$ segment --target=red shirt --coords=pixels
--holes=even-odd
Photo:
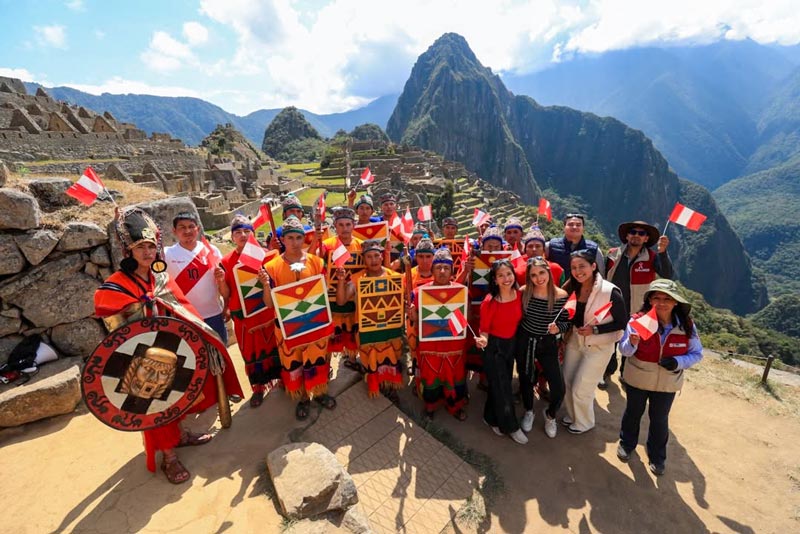
[[[507,302],[499,302],[490,295],[487,295],[481,304],[480,315],[480,332],[504,339],[511,339],[516,333],[517,327],[523,316],[521,300],[521,292],[515,289],[515,300]]]

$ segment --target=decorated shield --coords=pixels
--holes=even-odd
[[[454,240],[438,239],[434,242],[437,248],[443,246],[449,249],[453,258],[453,273],[456,273],[460,270],[463,259],[464,244],[464,240]]]
[[[353,230],[353,236],[362,240],[380,240],[382,246],[386,247],[386,241],[389,235],[388,223],[384,221],[379,221],[381,222],[368,223],[361,225],[356,225]]]
[[[467,317],[467,288],[459,284],[452,284],[448,286],[435,286],[429,285],[421,286],[417,289],[419,298],[419,342],[430,341],[460,340],[466,338],[466,328],[458,334],[454,334],[450,326],[450,321],[458,309],[463,317]]]
[[[201,398],[203,387],[208,374],[208,349],[199,331],[192,325],[173,317],[153,317],[131,322],[111,332],[97,347],[87,361],[81,377],[82,394],[89,411],[110,427],[125,431],[140,431],[162,426],[177,419]]]
[[[333,331],[333,325],[332,318],[324,275],[316,275],[305,279],[280,286],[271,289],[272,296],[276,311],[276,317],[286,347],[290,350],[331,335]]]
[[[480,305],[489,291],[488,287],[491,268],[494,261],[501,259],[510,259],[513,253],[510,251],[500,251],[492,252],[482,251],[475,259],[474,267],[472,272],[470,284],[470,302],[474,305]]]
[[[361,276],[357,281],[358,330],[361,344],[365,344],[388,341],[402,336],[404,323],[403,288],[403,275],[396,274],[382,277],[373,277]]]
[[[258,274],[248,267],[238,263],[233,270],[233,274],[236,286],[235,289],[240,302],[243,315],[246,318],[268,310],[263,301],[263,287],[258,278]]]

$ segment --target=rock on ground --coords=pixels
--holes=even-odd
[[[33,196],[17,190],[8,188],[0,188],[0,229],[18,229],[23,230],[32,229],[39,226],[41,213],[38,204]]]
[[[72,323],[62,324],[53,327],[50,338],[57,349],[62,353],[68,356],[84,357],[89,356],[92,352],[104,338],[106,334],[104,327],[96,320],[91,318],[87,318]]]
[[[66,359],[49,363],[41,367],[39,374],[30,383],[19,386],[12,384],[3,388],[0,393],[0,427],[11,427],[57,415],[70,413],[74,410],[81,400],[79,367],[72,360]]]
[[[358,502],[356,487],[352,478],[329,450],[318,443],[293,443],[275,449],[267,456],[267,465],[283,514],[290,519],[304,519],[335,510],[343,510]]]
[[[70,222],[58,242],[57,249],[61,251],[67,251],[80,250],[93,247],[108,242],[108,237],[107,232],[94,223],[80,222]]]
[[[72,197],[66,195],[65,191],[74,184],[71,179],[65,178],[40,178],[28,182],[28,187],[43,209],[57,209],[57,208],[77,205],[79,202]]]
[[[16,274],[24,269],[25,265],[25,258],[14,240],[13,236],[6,234],[0,234],[0,275]]]

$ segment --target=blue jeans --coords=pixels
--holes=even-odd
[[[205,320],[203,321],[209,326],[219,335],[223,342],[226,347],[228,343],[228,337],[225,322],[223,318],[223,314],[220,314],[203,319]]]
[[[628,384],[626,389],[627,405],[622,419],[620,435],[620,443],[627,452],[633,451],[638,443],[641,419],[644,413],[645,405],[649,402],[648,414],[650,422],[646,447],[649,461],[659,466],[665,466],[667,444],[669,435],[668,418],[671,407],[675,397],[675,393],[648,391],[636,388]]]

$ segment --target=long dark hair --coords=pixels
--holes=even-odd
[[[514,268],[512,262],[508,259],[503,258],[499,260],[494,261],[491,267],[489,281],[489,293],[494,297],[498,297],[500,289],[496,281],[496,272],[502,267],[506,267],[510,269],[513,275],[514,273]],[[513,287],[515,290],[519,287],[515,276]]]
[[[685,305],[678,302],[672,311],[672,323],[673,327],[680,324],[688,337],[692,336],[694,332],[694,323],[690,312]],[[652,309],[649,297],[644,299],[643,307],[640,309],[640,313],[646,313]]]
[[[566,282],[561,287],[569,293],[574,291],[576,296],[580,296],[581,285],[573,276],[571,272],[571,263],[574,258],[580,258],[586,261],[590,264],[594,264],[592,276],[593,283],[597,280],[597,276],[599,276],[596,253],[587,249],[581,249],[570,254],[569,277]]]

